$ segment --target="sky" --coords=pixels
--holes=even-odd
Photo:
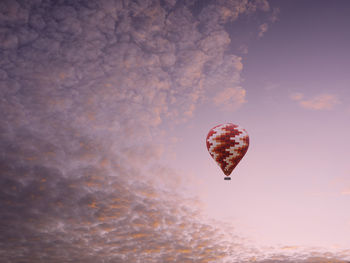
[[[350,149],[350,116],[349,45],[350,5],[349,1],[297,0],[177,0],[76,0],[0,0],[0,7],[0,237],[0,254],[3,262],[161,262],[256,262],[261,263],[284,262],[312,263],[321,262],[344,263],[350,261]],[[231,181],[224,180],[223,172],[207,152],[205,140],[210,128],[226,122],[238,124],[247,130],[251,141],[248,152],[233,172]]]

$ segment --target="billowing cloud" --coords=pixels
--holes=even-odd
[[[232,73],[236,82],[240,78],[235,55],[224,56],[231,39],[223,28],[225,21],[232,21],[248,9],[248,4],[243,1],[224,1],[202,7],[193,1],[181,3],[174,1],[74,1],[70,3],[62,1],[33,1],[1,1],[1,57],[0,61],[1,93],[1,195],[1,230],[0,247],[2,259],[8,262],[138,262],[200,262],[217,261],[232,253],[232,249],[222,243],[219,229],[200,219],[192,201],[172,190],[181,188],[180,176],[169,168],[157,163],[163,153],[161,134],[157,127],[162,121],[191,117],[197,104],[211,88],[207,83],[225,82],[225,78],[233,79],[225,71]],[[249,2],[250,9],[255,5]]]
[[[298,101],[299,105],[303,107],[303,108],[315,110],[328,110],[332,109],[335,105],[339,104],[340,102],[336,95],[332,94],[321,94],[314,97],[310,99],[304,99],[304,95],[301,93],[294,93],[289,97],[293,100]]]
[[[239,57],[228,53],[230,38],[224,27],[225,22],[233,22],[240,14],[270,10],[266,1],[214,1],[205,5],[198,1],[135,1],[103,0],[99,1],[3,0],[0,4],[0,97],[0,152],[0,223],[1,229],[0,242],[1,260],[7,262],[229,262],[256,252],[244,246],[240,238],[201,218],[194,200],[182,195],[180,176],[172,169],[159,163],[164,151],[159,125],[164,121],[190,118],[197,105],[220,88],[219,93],[229,89],[232,103],[240,103],[244,90],[239,88],[238,96],[230,89],[240,82],[241,61]]]

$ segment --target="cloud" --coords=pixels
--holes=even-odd
[[[243,68],[241,61],[241,57],[233,55],[227,55],[222,58],[218,57],[216,62],[210,65],[211,67],[215,67],[215,63],[221,62],[214,72],[210,70],[207,74],[207,78],[203,82],[203,86],[207,93],[209,98],[208,102],[224,110],[234,110],[240,107],[245,101],[245,97],[246,91],[240,85],[241,80],[240,73]]]
[[[240,47],[239,45],[238,51],[243,54],[248,54],[248,46],[246,45],[241,45]]]
[[[189,118],[194,114],[196,106],[214,89],[207,83],[237,83],[242,65],[235,55],[227,55],[230,38],[223,24],[234,20],[248,9],[246,1],[221,1],[195,10],[193,2],[159,1],[116,1],[112,0],[60,2],[47,0],[43,1],[0,1],[1,42],[0,77],[1,84],[0,127],[1,165],[0,222],[1,226],[0,249],[5,262],[137,262],[141,260],[149,262],[199,262],[218,261],[229,255],[228,246],[222,244],[220,231],[217,226],[205,223],[191,200],[183,193],[179,173],[160,163],[164,150],[163,144],[167,138],[158,127],[163,122]]]
[[[276,7],[275,6],[272,10],[272,12],[270,16],[270,21],[273,23],[279,20],[278,16],[280,12],[280,9]]]
[[[342,195],[350,195],[350,187],[349,189],[345,189],[342,191],[341,192]]]
[[[224,90],[218,93],[213,99],[215,105],[223,109],[228,110],[233,110],[237,108],[247,101],[245,99],[246,92],[243,88],[239,87],[235,87],[237,88],[227,88]]]
[[[259,38],[263,37],[264,33],[267,32],[268,28],[268,24],[266,23],[264,23],[260,25],[259,28],[258,36]]]
[[[339,104],[340,102],[336,95],[332,94],[326,94],[328,93],[318,95],[310,99],[304,99],[304,95],[301,93],[295,93],[289,97],[293,100],[298,101],[299,105],[303,107],[303,108],[315,110],[328,110],[332,109],[335,105]]]
[[[291,99],[297,101],[299,101],[305,96],[301,93],[294,93],[290,95],[290,97]]]
[[[111,0],[93,1],[5,0],[0,3],[1,42],[0,65],[0,95],[2,99],[0,106],[0,223],[1,227],[0,246],[2,261],[9,262],[216,262],[238,259],[251,252],[239,237],[202,218],[193,201],[183,193],[179,173],[160,163],[165,150],[162,145],[167,138],[160,129],[160,123],[191,117],[200,101],[215,93],[218,86],[224,91],[239,84],[242,64],[238,56],[227,54],[230,38],[224,27],[225,22],[233,22],[239,15],[256,10],[267,10],[266,1],[216,1],[195,10],[193,1],[117,1]],[[239,104],[244,89],[238,88],[238,96],[231,90],[231,102]]]
[[[349,257],[349,250],[339,250],[336,252],[330,252],[325,249],[321,248],[311,248],[305,249],[304,247],[292,246],[287,246],[283,247],[274,247],[266,248],[263,254],[259,257],[254,256],[243,261],[242,262],[246,263],[250,262],[267,263],[317,263],[321,262],[340,263],[348,263]]]

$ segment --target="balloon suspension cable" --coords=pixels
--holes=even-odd
[[[231,177],[225,177],[224,180],[231,180]]]

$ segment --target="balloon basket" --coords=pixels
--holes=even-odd
[[[231,177],[225,177],[224,180],[231,180]]]

